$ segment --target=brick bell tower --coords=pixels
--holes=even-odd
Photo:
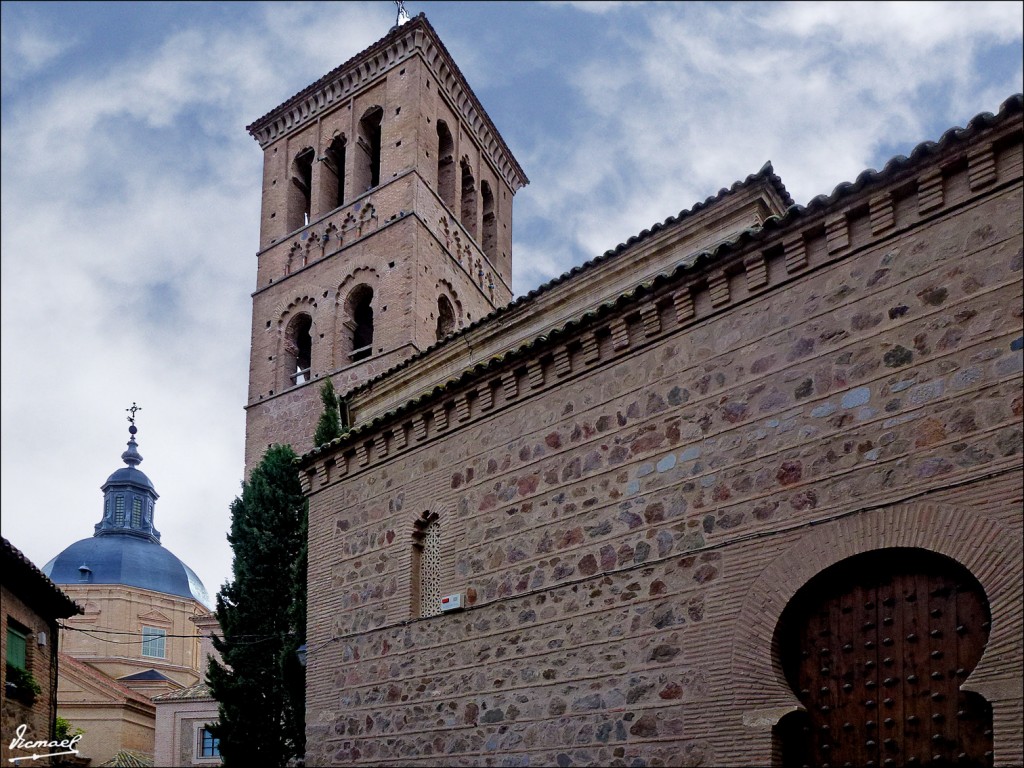
[[[246,439],[246,474],[272,443],[288,443],[299,453],[309,450],[321,407],[319,392],[323,378],[330,377],[340,395],[511,301],[512,196],[529,181],[425,16],[421,13],[246,128],[264,150],[260,246],[253,306]]]

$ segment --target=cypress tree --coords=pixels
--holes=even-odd
[[[220,752],[226,766],[281,765],[304,754],[304,670],[297,662],[295,651],[305,638],[305,526],[307,507],[294,461],[297,456],[289,446],[275,445],[268,450],[231,506],[232,522],[228,538],[233,548],[233,580],[225,583],[218,594],[216,612],[222,635],[213,639],[214,647],[222,654],[223,664],[211,660],[206,679],[219,706],[219,722],[210,728],[220,740]],[[298,591],[302,596],[301,606],[295,605]]]
[[[342,426],[339,402],[334,389],[331,379],[327,378],[321,387],[320,394],[324,409],[319,419],[314,435],[314,446],[319,447],[342,435]]]

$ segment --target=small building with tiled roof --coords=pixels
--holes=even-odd
[[[3,686],[0,690],[0,759],[6,765],[14,758],[30,756],[40,750],[20,748],[17,742],[50,741],[55,738],[57,701],[58,651],[58,621],[79,613],[82,609],[37,568],[21,551],[5,538],[0,538],[0,619],[0,653],[5,659]]]

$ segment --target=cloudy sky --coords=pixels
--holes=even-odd
[[[126,408],[137,401],[141,465],[161,493],[156,519],[164,544],[194,568],[213,594],[230,575],[229,504],[239,491],[242,472],[251,293],[255,281],[262,152],[243,127],[388,32],[396,17],[392,2],[355,3],[120,3],[2,2],[2,54],[2,532],[40,567],[70,543],[90,535],[103,506],[99,486],[119,465],[127,437]],[[758,170],[769,159],[799,204],[988,110],[1022,88],[1022,3],[482,3],[407,2],[410,13],[425,12],[532,181],[516,198],[513,258],[515,291],[520,294]]]

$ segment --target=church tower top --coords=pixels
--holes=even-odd
[[[420,56],[442,86],[449,101],[454,105],[510,188],[515,191],[528,184],[529,180],[446,48],[424,14],[420,13],[407,22],[394,26],[386,36],[334,69],[246,127],[248,131],[264,150],[278,139],[299,131],[367,86],[374,80],[416,55]]]

